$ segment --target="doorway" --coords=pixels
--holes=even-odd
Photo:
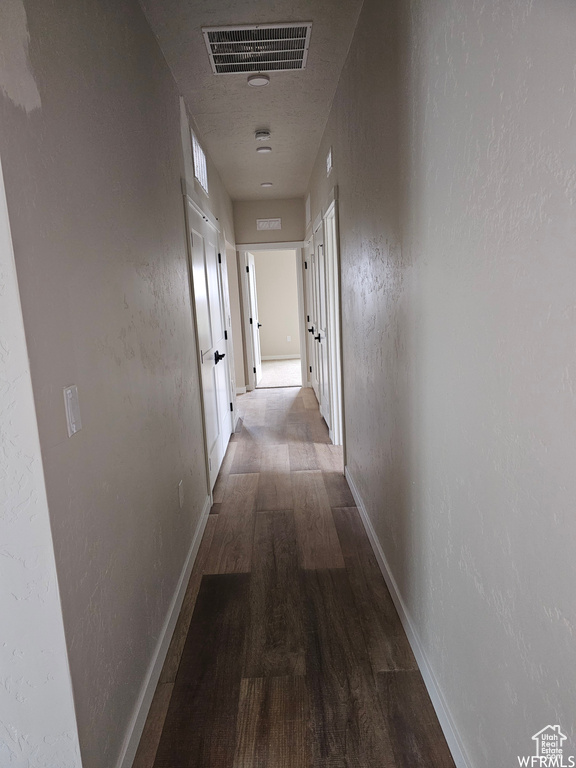
[[[303,374],[306,361],[302,354],[304,332],[303,323],[302,249],[269,246],[245,252],[246,270],[246,327],[251,356],[249,363],[252,373],[251,388],[301,387],[306,384]]]

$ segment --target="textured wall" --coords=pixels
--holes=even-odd
[[[235,235],[238,244],[289,242],[302,240],[304,236],[304,200],[299,198],[280,200],[240,201],[233,201]],[[260,218],[278,218],[282,219],[282,230],[258,231],[256,221]]]
[[[28,35],[22,33],[24,6],[16,0],[2,4],[2,19],[9,5],[14,33],[22,42],[0,72],[0,143],[31,369],[82,755],[85,768],[112,768],[116,761],[206,498],[206,487],[199,391],[188,281],[184,218],[180,182],[183,170],[178,94],[166,64],[135,0],[104,2],[66,0],[26,2]],[[77,384],[84,429],[67,438],[62,387]],[[15,91],[9,75],[13,66],[26,68],[26,93]],[[178,484],[184,482],[185,508],[179,509]],[[211,189],[211,205],[226,193]],[[231,206],[215,214],[231,221]]]
[[[261,356],[272,357],[288,355],[299,355],[300,347],[296,255],[294,251],[255,251],[254,256],[257,288],[259,320],[262,324],[260,332]],[[291,341],[287,342],[287,336],[291,336]]]
[[[0,167],[0,584],[0,615],[2,619],[0,650],[0,765],[6,768],[34,765],[64,768],[80,768],[80,754],[54,558],[45,488],[24,331],[3,186],[2,172]]]
[[[366,0],[312,176],[312,215],[316,215],[333,183],[339,184],[342,267],[344,374],[348,463],[473,767],[517,765],[516,755],[533,753],[532,734],[549,723],[560,723],[576,754],[576,601],[575,442],[576,313],[576,147],[574,128],[576,96],[576,6],[571,2],[416,0],[409,2]],[[329,145],[334,151],[334,174],[327,180],[324,163]]]

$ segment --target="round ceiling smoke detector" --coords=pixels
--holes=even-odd
[[[273,186],[273,183],[271,182],[265,182],[261,183],[261,186],[265,188],[268,188]]]
[[[266,141],[270,140],[271,136],[271,134],[270,130],[266,129],[259,129],[255,131],[255,140],[260,141]]]
[[[260,153],[270,153],[272,150],[272,148],[268,146],[265,146],[261,147],[257,147],[256,151]]]
[[[268,85],[270,79],[268,75],[259,73],[259,74],[250,75],[247,79],[248,85],[255,87],[260,87]]]

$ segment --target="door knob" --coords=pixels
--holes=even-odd
[[[310,328],[308,328],[308,332],[312,333],[313,335],[314,333],[314,328],[313,326]]]
[[[216,364],[225,357],[225,353],[221,354],[220,354],[217,349],[214,354],[214,356],[215,364]]]
[[[257,325],[258,328],[262,327],[262,324],[258,322]]]
[[[314,336],[315,340],[317,340],[319,342],[321,341],[321,337],[320,332],[318,335]]]

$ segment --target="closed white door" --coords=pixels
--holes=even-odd
[[[314,337],[317,325],[316,318],[315,283],[315,259],[313,246],[311,246],[307,255],[307,268],[305,271],[306,280],[305,284],[306,298],[307,328],[307,358],[309,366],[309,379],[318,400],[319,398],[317,354],[317,349]]]
[[[331,425],[330,396],[329,371],[328,328],[327,316],[326,267],[323,242],[316,247],[316,256],[318,280],[319,304],[317,333],[315,339],[318,351],[319,382],[320,396],[319,401],[320,411],[330,429]]]
[[[231,432],[229,415],[230,411],[228,391],[228,366],[223,363],[226,352],[222,289],[218,260],[217,233],[206,223],[188,202],[190,247],[193,287],[201,371],[206,443],[211,488],[213,487],[224,455]]]
[[[313,383],[315,391],[319,404],[320,411],[330,430],[331,424],[329,365],[327,291],[326,268],[322,226],[320,226],[314,234],[314,266],[313,270],[314,292],[314,354],[316,373],[316,379]]]
[[[247,255],[248,277],[250,322],[250,330],[252,341],[254,374],[255,378],[255,386],[257,386],[262,377],[262,370],[259,327],[261,327],[258,317],[258,308],[254,259],[253,254],[249,253]]]
[[[236,422],[236,388],[234,358],[234,351],[232,333],[232,324],[230,298],[226,255],[228,251],[232,251],[234,259],[236,253],[234,248],[230,244],[225,243],[224,251],[219,258],[220,276],[223,296],[224,328],[224,332],[226,339],[226,353],[227,357],[225,361],[228,375],[228,398],[229,404],[232,403],[229,414],[231,434],[234,431]]]

